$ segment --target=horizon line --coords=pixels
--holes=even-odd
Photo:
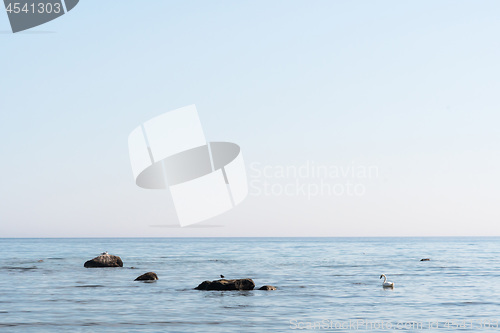
[[[256,238],[267,239],[286,238],[319,239],[323,239],[327,238],[331,239],[348,238],[364,238],[368,239],[381,238],[499,238],[500,235],[489,235],[485,236],[477,235],[471,235],[453,236],[445,235],[443,236],[145,236],[141,237],[127,236],[120,236],[116,237],[110,236],[75,237],[64,237],[66,236],[58,237],[0,237],[0,239],[209,239],[232,238],[245,239]]]

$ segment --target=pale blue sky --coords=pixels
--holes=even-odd
[[[500,92],[500,2],[496,1],[134,1],[110,2],[83,0],[73,11],[54,21],[21,34],[11,34],[6,13],[0,14],[1,75],[0,86],[0,237],[169,236],[365,236],[500,235],[498,199],[500,156],[499,152]],[[134,185],[128,158],[127,139],[129,132],[141,123],[161,113],[196,103],[207,139],[239,143],[247,164],[300,165],[310,160],[322,165],[376,165],[380,176],[366,181],[366,195],[355,197],[249,196],[241,206],[206,223],[224,227],[176,229],[149,226],[178,223],[167,192],[146,191]]]

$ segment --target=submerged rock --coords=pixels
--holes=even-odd
[[[237,279],[229,280],[223,279],[211,281],[204,281],[194,289],[201,290],[218,290],[222,291],[227,290],[254,290],[255,284],[252,279],[246,278],[248,279]]]
[[[143,274],[135,279],[134,281],[149,281],[158,280],[158,277],[156,273],[152,272],[148,272],[144,274]]]
[[[123,267],[123,263],[120,257],[112,255],[106,253],[87,261],[84,263],[84,267],[88,268],[107,267]]]
[[[269,285],[265,285],[261,287],[260,286],[259,290],[275,290],[278,289],[274,286]]]

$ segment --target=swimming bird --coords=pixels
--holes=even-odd
[[[220,275],[220,276],[223,280],[225,278],[224,275]]]
[[[384,279],[383,284],[382,284],[384,288],[392,288],[394,287],[394,283],[392,282],[388,282],[386,277],[385,274],[383,274],[380,276],[380,280],[383,276]]]

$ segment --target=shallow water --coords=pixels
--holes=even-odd
[[[145,239],[0,239],[0,331],[17,332],[280,332],[316,327],[316,331],[415,331],[438,327],[438,331],[500,331],[500,238],[234,238],[212,239],[149,238]],[[252,278],[258,287],[267,284],[278,286],[277,291],[200,291],[192,289],[202,281],[217,279],[221,273],[227,278]],[[85,269],[83,263],[104,251],[121,256],[124,268]],[[160,279],[155,283],[134,282],[136,277],[148,271],[155,271]],[[396,284],[394,290],[383,290],[379,278],[383,272]],[[427,262],[420,262],[420,258],[432,258]]]

